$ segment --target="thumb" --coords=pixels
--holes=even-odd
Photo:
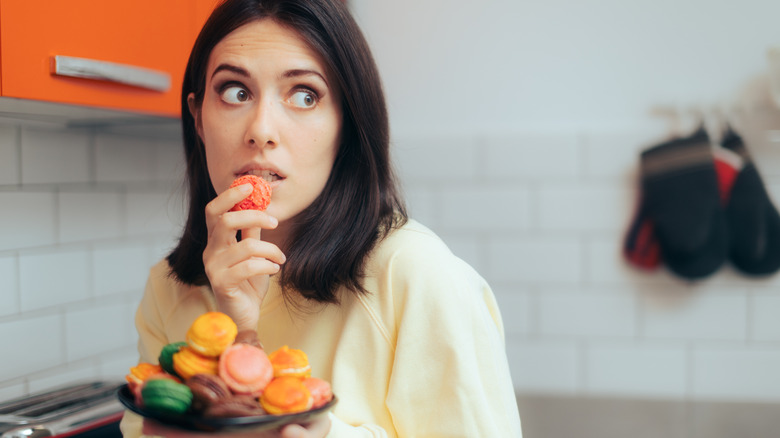
[[[291,424],[284,427],[281,431],[281,438],[305,438],[306,429],[301,426],[297,424]]]

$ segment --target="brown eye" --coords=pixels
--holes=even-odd
[[[237,86],[229,86],[224,89],[221,93],[222,100],[228,103],[236,104],[244,102],[248,100],[249,96],[247,91],[241,87]]]
[[[315,106],[318,102],[318,98],[313,92],[306,90],[301,90],[294,93],[289,100],[291,104],[297,107],[302,108],[311,108]]]

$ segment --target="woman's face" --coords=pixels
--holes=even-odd
[[[330,78],[321,59],[296,32],[269,19],[249,23],[233,31],[214,47],[208,62],[204,98],[200,108],[194,108],[194,96],[189,96],[190,108],[205,148],[209,175],[216,193],[222,193],[237,176],[248,174],[259,175],[271,184],[274,192],[267,212],[281,222],[294,217],[310,205],[323,189],[331,171],[340,142],[342,122],[340,91]]]

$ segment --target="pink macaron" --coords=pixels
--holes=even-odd
[[[327,381],[313,377],[308,377],[303,380],[303,383],[309,390],[313,399],[313,404],[312,408],[318,408],[328,403],[333,397],[331,386]]]
[[[236,394],[245,394],[259,397],[273,377],[273,367],[265,352],[261,349],[252,345],[240,343],[231,345],[221,354],[219,359],[218,374],[232,391]]]

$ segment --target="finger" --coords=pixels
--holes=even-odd
[[[259,239],[259,233],[259,229],[275,229],[278,225],[277,219],[264,212],[253,210],[244,210],[246,211],[227,212],[220,217],[214,220],[215,224],[209,231],[209,236],[219,242],[223,242],[227,244],[235,242],[236,232],[242,229],[242,236],[245,236],[243,230],[256,228],[258,230],[249,233],[249,236]]]
[[[237,285],[243,281],[257,276],[266,275],[273,275],[280,271],[280,265],[274,262],[264,258],[252,258],[240,262],[228,268],[225,272],[226,286]]]
[[[239,186],[227,189],[208,203],[205,210],[206,216],[207,227],[211,228],[214,220],[232,208],[237,204],[248,196],[252,191],[252,184],[243,184]]]
[[[264,258],[250,258],[242,261],[231,266],[217,270],[209,269],[210,274],[209,278],[214,291],[235,291],[241,288],[242,282],[250,280],[254,278],[261,278],[276,274],[281,269],[279,264]]]
[[[287,438],[324,437],[329,433],[331,426],[331,421],[329,416],[322,416],[308,423],[298,424],[291,424],[283,427],[281,431],[281,438]]]
[[[280,434],[281,438],[301,438],[305,437],[306,429],[301,426],[297,424],[291,424],[283,427]]]
[[[261,228],[257,227],[253,227],[255,228],[247,228],[241,229],[241,237],[242,241],[246,239],[251,239],[260,240],[261,238]]]
[[[282,264],[286,262],[286,257],[279,247],[270,242],[254,239],[245,239],[229,249],[215,253],[213,259],[209,261],[211,265],[216,266],[231,267],[243,261],[254,258],[258,258],[267,259],[278,264]]]

